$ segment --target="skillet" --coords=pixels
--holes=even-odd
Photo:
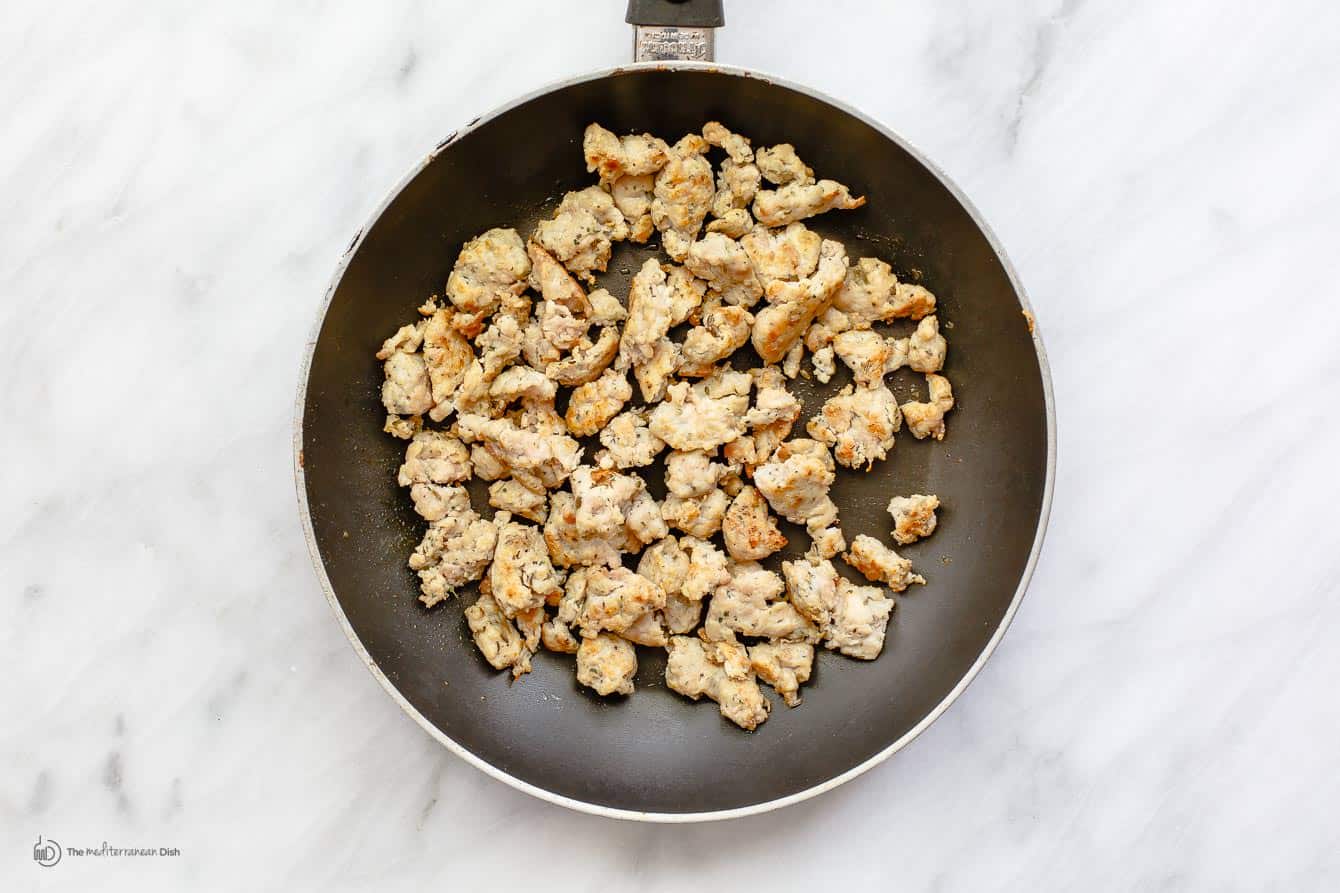
[[[720,0],[639,0],[629,5],[638,62],[542,88],[450,134],[399,184],[344,252],[307,349],[297,400],[294,447],[300,513],[319,580],[353,647],[386,690],[426,731],[466,761],[518,789],[567,807],[619,818],[664,821],[719,819],[765,811],[805,799],[855,777],[900,749],[942,713],[980,670],[1016,612],[1042,545],[1054,475],[1055,433],[1049,373],[1025,295],[1005,255],[978,214],[945,175],[888,129],[843,103],[781,79],[712,63],[711,29],[722,24]],[[552,211],[562,193],[594,182],[582,164],[582,129],[593,120],[618,133],[650,131],[671,141],[716,119],[762,146],[789,141],[817,174],[841,180],[869,199],[861,210],[825,214],[805,222],[824,236],[844,241],[852,260],[873,255],[891,263],[901,280],[923,283],[936,294],[951,347],[946,367],[957,401],[944,442],[914,440],[904,431],[890,457],[867,474],[841,471],[832,492],[848,539],[863,531],[889,542],[886,505],[892,494],[937,493],[943,504],[935,536],[900,549],[930,581],[899,597],[883,655],[870,664],[820,652],[801,707],[790,711],[775,700],[771,718],[753,734],[725,722],[711,702],[693,704],[664,687],[664,653],[641,648],[634,696],[604,700],[575,684],[571,658],[541,652],[531,673],[515,683],[489,667],[472,644],[462,611],[478,594],[473,586],[431,611],[418,605],[416,576],[404,565],[424,529],[394,477],[405,445],[381,432],[379,342],[409,319],[426,296],[440,292],[461,243],[488,228],[514,225],[523,235]],[[619,242],[601,284],[622,298],[642,261],[659,250],[655,238],[648,247]],[[792,385],[809,415],[848,378],[842,368],[828,387],[798,378]],[[921,379],[903,370],[888,380],[898,400],[925,399]],[[802,529],[782,524],[791,544],[769,563],[800,556],[809,543]],[[736,368],[755,363],[739,351]]]

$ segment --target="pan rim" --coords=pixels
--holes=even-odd
[[[814,89],[759,70],[710,62],[658,61],[613,66],[551,82],[491,110],[451,133],[397,182],[369,216],[340,257],[305,344],[296,397],[293,434],[293,459],[299,514],[317,580],[356,654],[385,691],[420,727],[458,757],[493,778],[534,797],[579,812],[623,820],[662,823],[689,823],[727,820],[766,813],[816,797],[862,775],[907,746],[948,710],[979,674],[1004,637],[1021,604],[1039,560],[1049,522],[1055,481],[1057,440],[1055,403],[1049,363],[1035,314],[1019,276],[997,236],[964,191],[924,153],[879,120],[845,102]],[[997,256],[1029,321],[1031,338],[1038,360],[1044,399],[1047,454],[1043,494],[1033,544],[1013,597],[998,626],[974,662],[941,701],[901,737],[861,763],[821,783],[783,797],[730,809],[681,813],[646,811],[611,807],[561,795],[511,775],[458,743],[426,718],[399,692],[368,652],[349,621],[335,593],[319,551],[307,496],[303,457],[303,427],[306,396],[315,348],[331,303],[350,262],[372,228],[398,196],[439,154],[477,127],[533,99],[573,85],[643,70],[688,70],[755,79],[805,94],[867,124],[912,156],[944,186],[964,208]]]

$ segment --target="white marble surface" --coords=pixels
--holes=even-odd
[[[803,81],[866,108],[928,152],[969,192],[999,233],[1029,287],[1051,355],[1060,421],[1060,462],[1051,534],[1029,597],[998,654],[952,711],[895,759],[833,793],[765,817],[694,827],[637,826],[571,813],[512,791],[449,755],[400,712],[356,659],[317,588],[298,526],[290,465],[291,407],[303,342],[338,255],[389,187],[446,132],[516,93],[628,57],[621,3],[42,3],[8,2],[0,19],[0,370],[0,617],[0,889],[478,889],[483,882],[565,889],[723,887],[750,877],[784,887],[945,890],[1336,889],[1340,884],[1340,645],[1340,539],[1336,519],[1340,334],[1340,8],[1329,2],[957,2],[835,3],[834,28],[814,20],[815,2],[730,0],[717,58]],[[177,859],[78,861],[43,870],[30,859],[36,837],[182,848]]]

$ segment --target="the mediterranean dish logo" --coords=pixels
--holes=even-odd
[[[63,854],[62,848],[58,842],[48,839],[44,841],[40,835],[37,842],[33,848],[33,859],[40,865],[47,867],[54,866],[60,862]]]
[[[82,858],[91,857],[174,857],[181,854],[180,849],[175,847],[114,847],[103,841],[100,846],[92,847],[63,846],[54,839],[39,837],[33,848],[33,858],[36,863],[44,867],[51,867],[57,865],[66,857]]]

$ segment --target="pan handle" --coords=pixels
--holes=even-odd
[[[714,29],[725,25],[721,0],[629,0],[626,21],[634,26],[634,61],[673,60],[714,61]]]

